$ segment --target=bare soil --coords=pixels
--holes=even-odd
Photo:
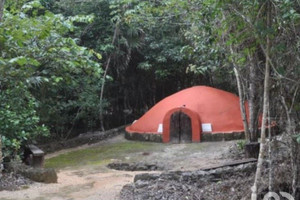
[[[119,199],[119,194],[123,186],[133,182],[134,175],[146,172],[136,171],[135,172],[114,170],[106,168],[107,162],[94,162],[94,160],[87,162],[88,157],[78,157],[78,162],[81,165],[62,167],[57,168],[58,174],[58,184],[50,184],[34,183],[27,188],[16,191],[0,191],[0,200],[82,200],[112,200]],[[137,142],[126,141],[121,135],[92,145],[86,145],[76,148],[64,150],[46,156],[47,161],[62,156],[64,160],[70,154],[75,153],[82,156],[82,151],[87,150],[92,150],[94,151],[105,146],[109,147],[120,144],[127,147],[123,150],[119,148],[115,156],[110,152],[109,162],[125,162],[130,163],[135,162],[154,163],[164,167],[165,170],[195,170],[217,164],[221,164],[232,160],[229,158],[224,159],[224,155],[237,141],[197,143],[187,144],[165,144],[155,143],[153,144],[145,143],[146,148],[129,148],[126,145],[138,146]],[[80,163],[85,158],[85,164]],[[105,154],[105,149],[102,154]],[[150,171],[149,173],[155,173]]]

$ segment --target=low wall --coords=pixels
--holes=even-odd
[[[145,141],[156,142],[162,142],[162,134],[142,133],[144,134],[136,133],[131,133],[125,132],[125,138],[129,140]]]
[[[112,129],[102,132],[99,131],[95,132],[81,134],[77,137],[68,140],[62,141],[53,142],[48,144],[40,145],[36,145],[44,151],[44,152],[49,153],[68,148],[71,148],[79,146],[86,144],[91,144],[96,143],[103,140],[125,133],[125,127],[127,126],[123,126],[116,128]]]
[[[225,141],[236,140],[245,139],[245,137],[244,132],[233,132],[231,133],[213,133],[215,134],[209,133],[202,133],[200,139],[201,137],[201,141]]]
[[[208,141],[225,141],[236,140],[245,139],[245,136],[243,132],[234,132],[232,133],[213,133],[215,134],[209,133],[202,133],[200,139],[201,142]],[[147,141],[154,142],[162,142],[162,134],[144,133],[143,134],[139,133],[131,133],[125,132],[125,138],[129,140]]]

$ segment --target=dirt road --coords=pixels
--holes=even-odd
[[[234,141],[185,144],[170,144],[146,143],[127,141],[121,136],[90,146],[86,146],[62,151],[47,155],[46,165],[57,168],[58,172],[58,183],[54,184],[49,184],[35,183],[18,191],[4,191],[0,192],[0,200],[94,200],[113,200],[118,199],[121,188],[126,184],[132,182],[135,175],[142,172],[137,171],[133,172],[112,170],[106,167],[107,163],[119,161],[129,163],[134,162],[153,163],[161,165],[167,170],[193,170],[228,161],[221,158],[222,154],[227,151],[228,147],[235,143]]]

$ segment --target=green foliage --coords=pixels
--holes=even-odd
[[[55,2],[50,0],[43,3],[49,5],[51,9],[66,16],[93,14],[95,18],[91,25],[80,24],[70,35],[79,38],[79,43],[102,54],[103,58],[100,62],[105,63],[111,57],[108,74],[115,80],[105,85],[109,89],[103,94],[108,100],[115,115],[113,121],[117,118],[122,118],[118,125],[123,122],[124,115],[123,110],[134,110],[137,115],[144,112],[145,108],[150,107],[159,99],[180,89],[197,84],[213,85],[219,82],[229,81],[221,77],[228,72],[221,67],[225,59],[221,48],[215,43],[216,35],[212,26],[217,23],[217,19],[220,17],[217,11],[215,1],[193,1],[189,2],[182,0],[178,1],[172,0],[156,1],[118,0],[114,1],[110,0],[84,1],[77,2],[70,0]],[[125,123],[131,122],[132,118],[128,121],[125,115]],[[113,43],[114,32],[116,36]],[[211,78],[218,75],[218,78]],[[117,96],[114,91],[118,92]]]
[[[5,106],[1,108],[7,119],[6,123],[19,122],[24,129],[25,135],[21,131],[17,131],[21,141],[36,133],[27,129],[23,121],[30,117],[31,127],[41,127],[44,123],[54,137],[67,138],[76,130],[83,131],[98,128],[99,110],[106,108],[106,122],[116,123],[110,127],[126,123],[138,117],[162,98],[180,89],[199,84],[210,85],[228,90],[235,87],[235,83],[232,79],[232,64],[237,65],[245,89],[250,88],[249,66],[255,66],[255,80],[251,80],[256,89],[254,95],[258,105],[261,90],[260,86],[263,66],[265,61],[264,49],[266,44],[266,35],[271,38],[272,75],[275,82],[280,78],[280,83],[288,88],[293,88],[288,80],[297,80],[299,76],[299,28],[299,7],[295,1],[272,1],[272,26],[266,26],[266,5],[264,1],[210,0],[191,1],[179,0],[148,1],[144,0],[106,0],[82,1],[66,0],[62,1],[50,0],[33,1],[21,0],[6,0],[4,20],[0,24],[0,86],[2,98],[6,98],[6,104],[12,106],[14,101],[13,94],[23,99],[18,107],[11,116]],[[98,103],[102,78],[110,79],[104,94],[106,100],[102,108]],[[110,64],[107,78],[102,76],[102,68],[110,59]],[[7,145],[18,147],[23,142],[13,141],[12,136]],[[276,91],[279,83],[271,89]],[[246,101],[250,96],[246,90]],[[133,115],[123,111],[133,111]],[[19,120],[17,116],[25,116]],[[293,99],[290,93],[289,99]]]
[[[49,132],[47,128],[43,125],[39,125],[40,120],[36,113],[37,103],[36,101],[28,91],[25,85],[20,83],[12,88],[7,88],[0,93],[0,125],[3,147],[4,148],[3,155],[5,157],[14,157],[18,154],[21,147],[25,143],[32,140],[38,136],[47,136]]]
[[[46,10],[39,1],[32,1],[22,5],[9,2],[6,7],[5,17],[0,25],[0,78],[1,100],[1,134],[3,138],[4,147],[8,154],[15,155],[24,143],[41,135],[46,135],[48,126],[53,136],[61,136],[62,133],[66,134],[70,130],[82,119],[97,121],[97,113],[99,109],[98,95],[100,86],[99,81],[102,77],[102,70],[99,63],[94,60],[102,58],[99,53],[77,45],[77,40],[65,36],[75,30],[74,23],[89,23],[93,21],[94,16],[75,16],[65,17],[59,14],[56,15]]]
[[[240,140],[236,143],[239,151],[243,151],[245,147],[246,143],[246,140]]]
[[[148,2],[142,1],[130,10],[125,13],[125,20],[132,25],[141,27],[146,34],[143,41],[144,44],[141,52],[144,57],[144,61],[139,64],[139,68],[147,70],[152,70],[156,76],[157,79],[165,78],[177,73],[185,69],[185,62],[183,54],[181,53],[181,49],[184,45],[183,40],[183,36],[180,30],[180,25],[175,24],[182,22],[178,17],[176,13],[171,17],[167,16],[174,14],[167,12],[171,10],[166,10],[164,2],[157,3],[153,2]]]
[[[270,60],[271,70],[271,82],[270,89],[272,97],[270,104],[274,110],[272,115],[279,115],[284,112],[278,110],[275,102],[279,100],[273,97],[279,96],[287,99],[287,104],[292,106],[295,102],[299,102],[298,89],[293,89],[299,87],[299,70],[296,69],[299,64],[299,43],[300,39],[299,35],[300,13],[299,4],[295,1],[279,1],[275,0],[269,1],[245,1],[230,0],[219,3],[220,12],[222,17],[220,21],[221,26],[216,27],[219,33],[219,44],[228,50],[223,52],[228,59],[226,65],[230,65],[234,64],[238,69],[240,76],[243,77],[243,85],[253,84],[249,88],[257,88],[252,96],[256,97],[251,99],[251,95],[245,95],[247,100],[257,101],[253,104],[259,105],[259,102],[255,98],[261,96],[259,90],[263,91],[262,87],[263,77],[264,73],[258,72],[258,69],[263,69],[265,65],[267,54]],[[295,108],[291,108],[290,113],[292,120],[299,121],[299,113]]]

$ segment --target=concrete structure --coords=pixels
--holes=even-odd
[[[139,119],[135,121],[132,125],[126,127],[126,138],[131,139],[152,141],[161,142],[171,142],[175,143],[196,142],[211,140],[223,140],[240,139],[244,137],[244,129],[241,116],[239,100],[239,97],[231,93],[210,87],[204,86],[195,86],[178,92],[162,100],[154,106]],[[246,112],[248,112],[248,106],[246,106]]]

